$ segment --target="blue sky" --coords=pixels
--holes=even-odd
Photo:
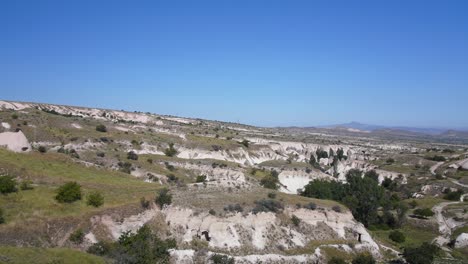
[[[468,1],[273,1],[240,0],[234,1],[25,1],[0,1],[0,99],[30,101],[143,111],[246,123],[264,126],[290,125],[309,126],[348,122],[353,120],[372,124],[430,127],[468,127]]]

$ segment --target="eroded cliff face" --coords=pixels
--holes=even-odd
[[[213,252],[221,252],[234,256],[242,263],[252,263],[258,260],[268,260],[275,261],[286,260],[290,263],[298,263],[304,260],[318,260],[324,257],[320,251],[320,247],[331,247],[348,252],[356,252],[369,251],[377,258],[381,257],[380,249],[378,245],[372,238],[363,225],[354,220],[349,211],[339,212],[324,208],[313,210],[301,208],[286,208],[282,213],[265,212],[255,213],[233,213],[222,217],[204,213],[198,213],[189,208],[169,206],[160,211],[157,207],[123,219],[115,219],[109,215],[91,218],[92,227],[86,238],[90,244],[97,241],[95,232],[100,232],[102,237],[104,228],[110,238],[115,240],[124,232],[129,231],[136,232],[143,224],[155,225],[175,237],[180,248],[187,250],[173,250],[172,254],[175,259],[189,263],[194,262],[197,257],[192,247],[196,241],[200,243],[206,243],[207,250]],[[307,254],[285,256],[285,251],[310,247],[311,243],[315,245],[313,251]],[[294,226],[289,219],[294,215],[300,220],[299,224]]]

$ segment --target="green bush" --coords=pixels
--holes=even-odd
[[[140,200],[140,206],[141,204],[142,208],[147,209],[150,207],[150,202],[148,199],[147,201],[145,197],[141,197]]]
[[[278,201],[270,199],[261,199],[263,200],[255,201],[255,205],[256,205],[252,210],[253,213],[256,214],[260,212],[273,212],[275,213],[283,209],[284,207],[282,203]]]
[[[405,242],[405,235],[401,232],[397,230],[392,231],[389,235],[389,238],[393,241],[398,243],[402,243]]]
[[[132,160],[138,160],[138,155],[133,151],[131,151],[127,153],[127,159]]]
[[[165,149],[164,154],[169,157],[172,157],[176,156],[177,152],[178,151],[174,148],[174,144],[172,143],[170,143],[168,148]]]
[[[239,143],[247,148],[249,147],[249,141],[244,139],[243,141],[239,142]]]
[[[419,209],[415,209],[414,212],[415,215],[423,217],[430,217],[434,215],[434,212],[429,208],[417,208]]]
[[[260,184],[261,185],[265,188],[276,190],[279,189],[279,178],[278,180],[279,173],[275,170],[271,170],[269,174],[261,179]]]
[[[88,253],[90,253],[102,256],[106,256],[114,259],[118,263],[146,264],[161,263],[169,263],[170,259],[169,249],[176,248],[176,241],[173,239],[162,240],[155,234],[151,230],[147,225],[143,225],[135,234],[128,232],[126,232],[119,237],[118,241],[111,243],[100,242],[93,245],[88,249]]]
[[[3,209],[0,208],[0,224],[1,224],[5,223],[4,212],[3,214]]]
[[[102,194],[101,193],[96,191],[91,193],[87,196],[87,205],[94,206],[94,207],[98,207],[102,206],[104,202],[104,198]]]
[[[213,254],[210,259],[213,264],[234,264],[235,262],[234,258],[230,257],[226,255],[217,254]]]
[[[273,199],[277,198],[276,197],[276,193],[272,192],[270,192],[267,194],[268,198]]]
[[[455,201],[459,201],[464,192],[463,191],[463,190],[458,189],[460,190],[454,191],[450,191],[450,190],[445,194],[443,198],[448,200]]]
[[[96,131],[101,132],[107,132],[107,129],[105,125],[101,124],[100,124],[96,126]]]
[[[84,232],[80,229],[77,229],[70,235],[69,240],[74,243],[77,244],[81,244],[83,241],[85,236]]]
[[[300,218],[299,218],[295,215],[294,214],[291,218],[291,220],[294,226],[299,226],[300,222],[301,222]]]
[[[38,150],[40,153],[44,153],[48,151],[47,150],[46,147],[42,146],[40,146],[39,145]]]
[[[172,196],[167,188],[166,188],[159,190],[158,194],[155,199],[155,203],[159,205],[161,208],[165,206],[163,205],[170,205],[172,202]]]
[[[376,262],[372,255],[368,253],[363,253],[358,255],[352,260],[352,264],[375,264]]]
[[[20,185],[20,189],[23,190],[30,190],[35,189],[31,186],[32,182],[30,181],[22,181]]]
[[[343,259],[335,257],[333,257],[326,263],[331,264],[346,264],[346,260],[345,262]]]
[[[17,192],[17,188],[16,185],[17,183],[14,177],[10,176],[0,176],[0,193],[2,194],[6,194],[14,192]]]
[[[198,183],[202,183],[205,182],[207,177],[204,175],[198,175],[196,178],[196,182]]]
[[[442,252],[440,248],[436,245],[425,242],[420,246],[418,247],[409,247],[404,249],[403,255],[406,260],[409,264],[422,264],[433,263],[434,260],[436,256],[440,255]]]
[[[15,113],[14,112],[11,116],[12,119],[18,119],[18,115]]]
[[[69,182],[59,187],[57,191],[57,195],[55,197],[56,200],[61,203],[71,203],[78,200],[81,200],[82,196],[81,190],[81,186],[78,183],[74,182]]]

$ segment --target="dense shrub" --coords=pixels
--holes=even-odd
[[[234,258],[226,255],[217,254],[213,254],[210,259],[213,264],[234,264],[235,262]]]
[[[94,254],[102,256],[106,256],[117,261],[115,263],[128,264],[126,263],[137,264],[168,263],[170,259],[169,249],[176,248],[176,241],[173,239],[162,240],[155,234],[151,230],[148,226],[144,225],[135,234],[128,232],[123,233],[116,242],[110,243],[100,242],[93,245],[88,249],[88,252]]]
[[[244,139],[243,141],[239,142],[239,143],[247,148],[249,147],[249,141]]]
[[[69,182],[59,187],[57,191],[57,195],[55,197],[56,200],[61,203],[70,203],[79,200],[81,200],[82,195],[81,190],[81,186],[75,182]]]
[[[138,155],[133,151],[131,151],[127,153],[127,159],[132,160],[138,160]]]
[[[155,203],[159,205],[162,209],[164,206],[165,205],[170,205],[172,202],[172,196],[167,188],[162,188],[158,193],[155,199]]]
[[[150,207],[150,202],[148,199],[147,201],[145,197],[141,197],[140,200],[140,204],[142,208],[147,209]]]
[[[216,211],[214,209],[210,209],[209,212],[209,214],[214,216],[215,214],[216,216]]]
[[[4,209],[0,208],[0,224],[6,223],[5,222],[5,220],[3,210]]]
[[[386,161],[387,164],[393,164],[395,161],[396,160],[392,158],[388,158]]]
[[[320,161],[320,159],[324,158],[328,158],[328,152],[324,151],[324,150],[319,148],[319,149],[316,150],[316,152],[317,160]]]
[[[0,193],[2,194],[6,194],[14,192],[17,192],[17,186],[16,188],[17,183],[14,177],[10,176],[6,175],[8,176],[0,176]]]
[[[243,209],[241,205],[239,204],[233,204],[235,205],[230,204],[230,205],[224,207],[223,210],[229,212],[243,212]]]
[[[397,230],[392,231],[389,235],[389,238],[395,242],[400,243],[406,242],[405,241],[405,235],[401,232]]]
[[[168,148],[165,149],[164,154],[169,157],[173,157],[177,154],[177,150],[174,148],[174,144],[172,143],[170,143]]]
[[[339,213],[343,211],[342,210],[340,206],[336,205],[332,207],[332,210]]]
[[[94,207],[98,207],[102,206],[104,202],[104,198],[102,194],[101,193],[96,191],[89,194],[87,198],[87,205],[94,206]]]
[[[46,147],[42,146],[40,146],[39,145],[38,150],[40,153],[44,153],[48,151],[47,150]]]
[[[202,183],[206,181],[207,178],[206,175],[198,175],[196,178],[196,182],[198,183]]]
[[[80,229],[77,229],[70,235],[69,240],[74,243],[77,244],[81,244],[83,241],[85,236],[84,232]]]
[[[361,177],[362,172],[358,170],[352,169],[346,174],[347,183],[345,184],[339,182],[331,181],[330,182],[318,180],[314,180],[305,186],[301,195],[321,199],[329,199],[342,202],[349,207],[354,217],[365,225],[368,226],[378,221],[378,208],[383,205],[384,199],[385,189],[378,184],[378,182],[371,177]]]
[[[99,157],[105,157],[105,153],[103,152],[98,152],[95,154]]]
[[[298,226],[299,226],[300,222],[301,222],[300,218],[299,218],[295,215],[294,214],[291,218],[291,220],[293,224],[293,225]]]
[[[372,179],[378,182],[379,174],[374,170],[369,170],[371,171],[367,171],[364,175],[364,177],[367,177]]]
[[[282,203],[278,201],[271,199],[261,199],[263,200],[255,201],[255,206],[252,210],[253,213],[256,214],[260,212],[275,212],[275,213],[283,209],[284,207]]]
[[[445,199],[453,201],[459,201],[464,192],[462,192],[464,191],[460,189],[456,191],[451,191],[449,190],[445,193],[444,198]]]
[[[375,264],[376,262],[372,255],[368,253],[363,253],[358,255],[352,260],[352,264]]]
[[[271,170],[269,174],[262,178],[260,182],[261,185],[266,188],[271,189],[277,190],[279,187],[279,181],[278,177],[279,173],[275,170]]]
[[[429,208],[417,208],[419,209],[415,209],[414,212],[415,215],[423,217],[430,217],[434,215],[434,212]]]
[[[14,112],[11,116],[12,119],[18,119],[18,115],[15,113]]]
[[[102,125],[104,124],[100,124],[96,126],[96,131],[101,132],[107,132],[107,130],[106,126]]]
[[[310,210],[314,210],[318,207],[317,206],[315,203],[311,202],[309,203],[303,207]]]
[[[267,194],[268,198],[273,199],[277,198],[276,197],[276,193],[272,192],[270,192]]]
[[[446,159],[444,156],[436,155],[435,156],[429,157],[426,158],[429,160],[435,161],[439,162],[443,162],[447,160]]]
[[[441,254],[441,250],[438,246],[424,242],[421,246],[417,247],[409,247],[404,249],[403,255],[406,260],[409,264],[422,264],[433,263],[435,257]]]
[[[128,162],[120,162],[118,163],[119,169],[120,171],[126,173],[130,174],[132,170],[132,164]]]
[[[333,257],[326,263],[329,264],[347,264],[345,263],[347,262],[342,259],[337,257]]]

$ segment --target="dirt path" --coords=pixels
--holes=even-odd
[[[453,204],[457,204],[463,202],[465,197],[468,197],[468,194],[465,194],[461,196],[460,201],[454,202],[443,202],[433,207],[433,209],[432,209],[436,216],[437,222],[439,226],[439,230],[440,236],[434,239],[435,242],[440,245],[445,245],[450,242],[450,238],[452,231],[453,226],[450,226],[450,225],[445,217],[444,218],[443,212],[444,208],[449,205]]]
[[[438,162],[438,163],[430,167],[430,172],[434,175],[437,173],[435,172],[440,166],[444,164],[444,162]]]
[[[461,186],[462,187],[468,188],[468,185],[460,183],[460,182],[454,179],[450,179],[450,181],[457,185]]]

